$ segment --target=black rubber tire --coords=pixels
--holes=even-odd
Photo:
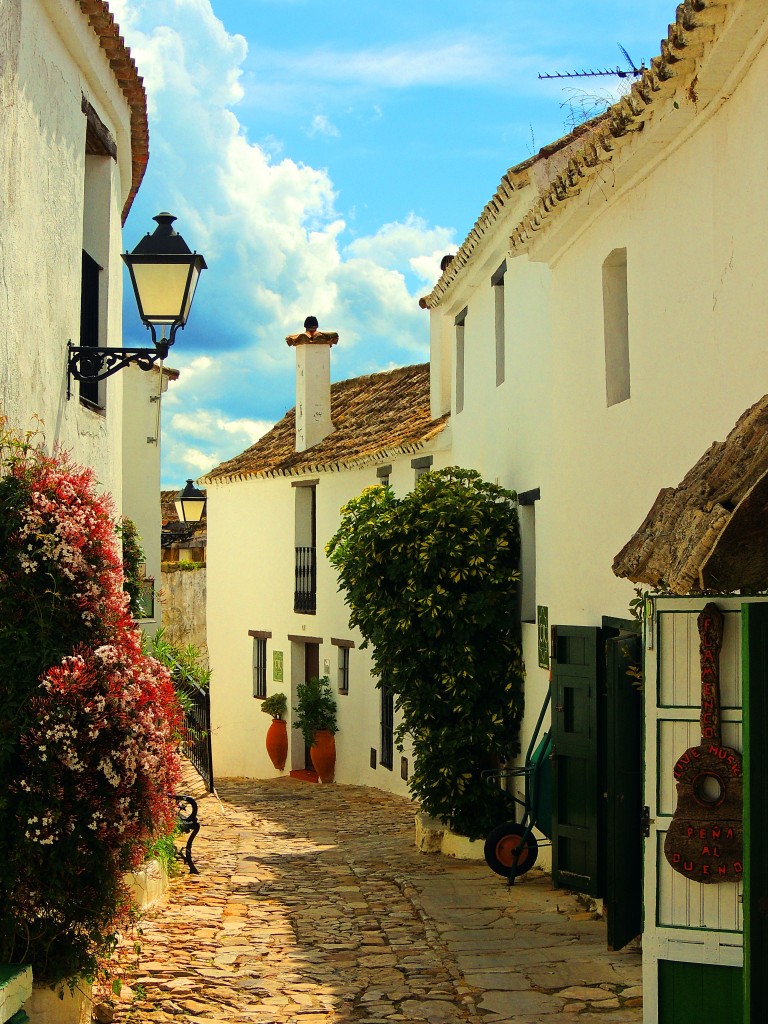
[[[486,839],[484,846],[484,854],[487,865],[496,873],[507,878],[521,876],[533,867],[538,857],[538,842],[532,833],[528,835],[524,847],[516,863],[514,863],[514,852],[519,847],[526,829],[521,825],[514,822],[506,822],[492,830]]]

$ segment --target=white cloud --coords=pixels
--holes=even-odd
[[[431,38],[420,37],[418,41],[354,50],[319,49],[312,52],[290,53],[258,52],[261,67],[288,79],[298,74],[306,75],[317,69],[318,79],[324,84],[332,82],[358,86],[400,89],[416,86],[453,86],[459,84],[486,84],[490,81],[503,81],[522,71],[530,72],[532,58],[528,56],[517,57],[511,50],[508,41],[503,45],[492,38],[467,36],[459,42],[446,36],[438,35]]]
[[[346,221],[338,214],[335,187],[327,171],[281,157],[279,139],[262,146],[249,139],[235,112],[242,93],[241,71],[247,50],[243,37],[229,34],[205,0],[113,0],[113,8],[151,96],[149,168],[125,232],[128,245],[147,228],[146,220],[159,209],[171,209],[187,242],[205,255],[209,269],[202,276],[188,330],[180,334],[170,362],[181,372],[164,397],[164,479],[179,479],[203,471],[246,448],[294,402],[294,356],[283,338],[299,329],[309,312],[342,336],[333,356],[334,379],[428,357],[428,321],[408,283],[436,281],[440,258],[452,245],[451,233],[412,216],[345,245]],[[377,73],[394,75],[395,54],[380,55]],[[316,128],[332,134],[334,127],[323,115],[315,117]]]
[[[307,131],[308,137],[314,137],[318,136],[330,138],[338,138],[340,134],[338,128],[330,121],[326,115],[318,114],[313,119]]]

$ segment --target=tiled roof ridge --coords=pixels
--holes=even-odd
[[[607,115],[603,114],[575,127],[572,132],[542,147],[537,154],[509,168],[503,176],[496,191],[484,208],[468,235],[453,257],[435,286],[433,292],[419,300],[420,307],[425,308],[433,306],[450,287],[461,271],[470,261],[475,250],[481,243],[485,234],[491,229],[504,211],[504,207],[514,194],[530,182],[528,172],[538,161],[550,157],[566,148],[589,130],[591,126]]]
[[[212,484],[228,480],[240,480],[256,477],[272,477],[304,475],[308,473],[332,473],[348,468],[356,468],[383,461],[392,456],[419,451],[425,444],[443,430],[449,419],[448,415],[426,422],[419,437],[382,445],[374,451],[356,452],[346,457],[335,453],[323,456],[322,446],[346,430],[343,420],[338,421],[338,430],[306,452],[297,452],[292,448],[290,455],[284,454],[275,463],[252,470],[243,465],[243,458],[281,439],[288,432],[293,439],[295,427],[295,407],[293,407],[259,439],[245,451],[224,462],[199,478],[198,484]],[[393,383],[403,376],[418,379],[419,375],[429,374],[430,366],[428,362],[348,378],[331,384],[332,405],[344,400],[344,391],[352,390],[352,400],[373,383]],[[315,450],[320,457],[317,461],[310,461]],[[425,399],[428,394],[428,382]]]
[[[211,486],[228,481],[241,481],[254,478],[274,478],[300,476],[311,474],[330,474],[386,462],[397,455],[414,454],[423,449],[426,444],[442,431],[450,417],[448,413],[436,420],[430,422],[432,429],[417,441],[381,449],[374,454],[368,454],[347,459],[337,459],[331,462],[303,463],[299,466],[247,472],[222,473],[214,476],[215,471],[198,479],[197,484]]]
[[[510,249],[523,247],[565,200],[582,191],[587,179],[595,176],[604,162],[610,160],[621,140],[643,129],[645,117],[659,93],[666,92],[665,85],[681,72],[689,73],[695,70],[693,48],[697,32],[711,31],[718,18],[706,17],[705,11],[723,9],[731,0],[685,0],[677,6],[675,23],[669,25],[667,36],[661,40],[660,55],[651,59],[650,64],[632,84],[630,90],[603,114],[579,126],[567,136],[541,149],[537,155],[511,169],[503,178],[500,188],[484,209],[482,214],[429,295],[420,299],[421,308],[433,308],[444,297],[486,232],[499,217],[503,203],[499,202],[500,192],[511,175],[527,169],[569,146],[573,147],[566,166],[552,175],[545,189],[511,233]],[[585,135],[589,137],[581,147],[572,145]]]
[[[108,5],[107,0],[73,0],[78,6],[98,38],[101,47],[130,108],[131,147],[132,153],[132,175],[131,188],[122,211],[122,222],[125,222],[146,170],[149,154],[149,139],[146,91],[130,50],[126,45]]]

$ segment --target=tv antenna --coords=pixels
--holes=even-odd
[[[628,71],[620,67],[597,70],[585,70],[562,73],[539,73],[537,77],[541,80],[564,79],[595,77],[606,77],[617,76],[622,79],[630,77],[640,77],[645,69],[644,61],[637,67],[625,48],[621,44],[617,44],[627,62]]]

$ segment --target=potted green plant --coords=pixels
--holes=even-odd
[[[315,677],[297,686],[297,705],[293,709],[295,718],[293,724],[294,728],[301,730],[305,742],[310,749],[310,757],[321,782],[333,782],[336,755],[334,734],[338,731],[336,716],[336,702],[331,689],[328,676],[320,677]]]
[[[261,711],[272,716],[272,721],[268,729],[266,737],[266,745],[268,754],[275,768],[280,771],[284,770],[288,749],[287,726],[284,718],[287,708],[287,696],[283,693],[275,693],[265,699],[261,705]]]

